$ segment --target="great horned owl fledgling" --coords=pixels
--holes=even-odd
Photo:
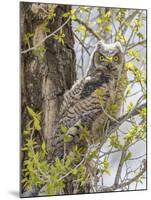
[[[59,119],[56,131],[58,133],[60,128],[62,125],[69,128],[69,133],[75,144],[77,141],[77,136],[75,133],[78,128],[78,123],[85,125],[89,128],[91,134],[90,138],[92,144],[98,142],[104,133],[106,124],[109,119],[110,121],[110,115],[112,118],[116,118],[119,112],[121,105],[123,94],[124,94],[125,86],[122,82],[126,80],[126,72],[124,69],[124,65],[125,59],[123,50],[121,44],[118,42],[111,44],[106,44],[100,40],[97,44],[95,49],[92,54],[89,69],[88,67],[87,75],[82,79],[77,81],[70,90],[65,93],[63,102],[60,110]],[[56,140],[54,140],[53,145],[56,147],[55,154],[57,156],[61,155],[63,152],[62,137],[58,134],[56,134]],[[111,112],[111,106],[116,104],[114,111],[115,112]],[[96,92],[97,88],[101,96],[100,98]]]

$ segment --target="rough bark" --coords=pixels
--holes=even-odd
[[[70,20],[69,23],[62,28],[65,34],[65,44],[63,45],[56,40],[52,37],[45,42],[44,46],[46,50],[44,57],[37,56],[33,55],[31,51],[26,54],[22,54],[21,59],[21,68],[22,102],[22,122],[25,122],[25,113],[26,106],[32,106],[33,110],[37,110],[42,111],[43,115],[43,129],[42,133],[46,141],[50,138],[52,131],[51,131],[57,115],[64,92],[72,86],[75,79],[75,55],[73,50],[74,42],[72,31],[71,22]],[[42,32],[41,27],[43,20],[37,18],[31,11],[29,3],[21,3],[21,49],[25,49],[28,47],[23,44],[23,37],[25,33],[29,32],[34,34],[33,40],[37,42],[41,40],[45,36]],[[70,8],[70,6],[64,6],[60,5],[56,7],[56,16],[53,22],[49,22],[49,27],[52,32],[62,25],[67,20],[62,17],[63,13],[68,11]],[[32,40],[30,44],[34,43]],[[21,127],[24,128],[24,125]]]
[[[70,20],[63,28],[63,31],[65,35],[64,41],[64,45],[60,43],[52,37],[48,39],[44,42],[43,46],[46,50],[43,57],[39,55],[34,55],[32,51],[22,54],[21,52],[21,69],[20,67],[21,75],[21,131],[24,130],[26,124],[28,120],[27,112],[26,111],[26,107],[29,106],[35,111],[42,111],[42,130],[40,134],[39,140],[45,140],[48,145],[50,144],[53,132],[53,130],[62,99],[65,91],[71,88],[76,78],[75,67],[75,54],[73,49],[74,45],[74,39],[72,31],[72,25]],[[29,48],[29,45],[24,43],[23,38],[26,33],[34,33],[33,37],[29,41],[31,46],[33,46],[43,39],[47,35],[43,31],[42,26],[44,22],[44,18],[41,14],[37,13],[35,14],[32,10],[32,3],[28,3],[22,2],[20,5],[20,14],[21,46],[21,51]],[[58,5],[55,9],[56,16],[55,16],[54,20],[50,20],[48,24],[48,28],[50,28],[50,32],[54,31],[62,25],[67,19],[63,18],[62,15],[67,12],[72,8],[69,6]],[[23,154],[21,156],[21,161],[27,155]],[[40,4],[43,6],[49,6],[46,4]],[[22,136],[22,146],[24,142]]]

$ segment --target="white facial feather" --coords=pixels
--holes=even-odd
[[[119,71],[121,71],[124,63],[124,51],[120,43],[121,42],[110,43],[112,44],[107,44],[102,41],[102,40],[97,43],[95,48],[90,58],[90,62],[87,72],[87,76],[91,74],[91,72],[97,68],[98,69],[106,69],[104,68],[108,66],[108,64],[101,62],[100,63],[95,60],[98,60],[100,59],[96,57],[95,56],[95,53],[98,52],[98,54],[102,54],[105,57],[111,57],[117,54],[120,55],[120,62],[117,62],[117,63],[113,61],[110,65],[112,68],[112,66],[115,67],[115,66],[119,68]],[[94,56],[95,58],[94,60]]]

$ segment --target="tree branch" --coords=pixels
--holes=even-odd
[[[89,56],[91,55],[87,49],[87,46],[86,48],[80,39],[79,39],[77,35],[73,32],[73,33],[75,37],[79,42],[81,45],[85,50]]]
[[[106,187],[108,188],[101,189],[101,192],[109,192],[114,191],[118,189],[122,188],[131,184],[134,182],[135,182],[145,173],[146,169],[145,166],[138,174],[128,181],[120,184],[115,185],[115,184],[110,187]]]
[[[34,46],[25,50],[21,51],[21,54],[24,54],[30,51],[34,50],[43,43],[49,38],[53,36],[65,26],[70,20],[70,18],[68,18],[60,27],[50,34],[45,37],[39,42]]]
[[[130,114],[130,116],[128,117],[134,116],[139,114],[141,110],[147,106],[146,103],[144,103],[138,107],[134,108]],[[130,113],[126,113],[126,114],[122,116],[117,120],[120,121],[126,118],[129,114]],[[127,117],[127,119],[128,119],[128,118]]]
[[[136,107],[130,112],[129,112],[117,119],[118,120],[118,124],[117,122],[113,122],[110,127],[110,130],[108,134],[110,134],[115,131],[118,127],[128,119],[133,116],[135,116],[139,114],[142,109],[146,107],[146,103],[144,103],[138,107]]]
[[[94,30],[90,28],[85,22],[78,18],[77,18],[73,21],[75,21],[82,25],[86,27],[86,28],[96,39],[101,40],[101,38],[93,31]]]
[[[119,183],[120,178],[122,171],[123,166],[125,157],[126,157],[127,150],[129,146],[127,142],[124,146],[124,148],[123,148],[120,160],[116,174],[115,179],[114,185],[118,185]]]
[[[146,43],[146,40],[143,40],[139,42],[134,44],[133,44],[127,48],[127,52],[130,48],[131,49],[139,45],[144,45],[142,44]]]

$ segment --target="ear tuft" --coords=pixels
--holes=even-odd
[[[118,40],[115,44],[116,47],[123,53],[124,53],[124,50],[120,42]]]
[[[102,48],[103,44],[104,46],[104,42],[105,41],[101,40],[97,42],[96,46],[98,49]]]

